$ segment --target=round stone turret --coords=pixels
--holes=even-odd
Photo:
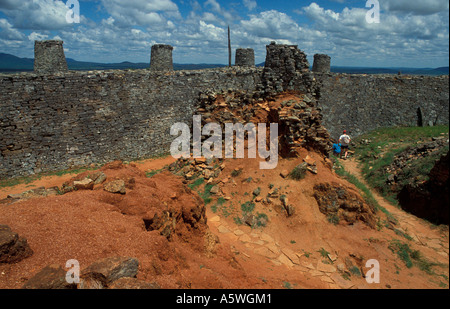
[[[169,71],[173,70],[173,62],[172,55],[173,47],[169,45],[160,44],[152,45],[151,54],[150,69],[154,71]]]
[[[51,74],[59,72],[64,72],[68,71],[68,68],[64,52],[63,45],[63,41],[57,40],[49,40],[47,41],[35,41],[35,49],[34,70],[36,73],[43,74]]]
[[[314,61],[312,70],[313,72],[322,73],[329,73],[331,69],[330,61],[331,63],[331,57],[325,54],[315,54],[314,57]]]
[[[237,49],[236,50],[235,61],[235,65],[238,66],[255,66],[255,57],[254,50],[250,48],[239,48]]]

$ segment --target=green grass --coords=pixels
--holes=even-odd
[[[322,257],[327,258],[328,258],[328,256],[330,253],[323,248],[321,248],[318,252],[320,253]]]
[[[398,240],[392,240],[388,247],[393,253],[396,253],[399,258],[403,261],[407,268],[411,268],[415,266],[430,275],[437,275],[433,269],[434,266],[444,266],[441,264],[432,262],[426,259],[420,251],[411,249],[407,243],[404,243]]]
[[[233,170],[231,173],[232,178],[233,177],[237,177],[241,175],[242,171],[241,169],[237,170]]]
[[[254,210],[255,206],[255,204],[251,202],[246,202],[243,204],[241,204],[241,209],[243,213],[250,213]]]
[[[163,168],[161,169],[149,171],[146,172],[146,176],[149,178],[150,178],[160,173],[165,169]]]
[[[213,213],[217,213],[218,209],[219,208],[221,207],[223,203],[219,203],[219,202],[218,200],[216,204],[215,202],[215,204],[211,206],[211,211],[212,209]]]
[[[413,267],[413,263],[411,257],[412,250],[410,248],[408,244],[404,243],[401,242],[397,240],[393,240],[389,245],[389,249],[394,253],[396,253],[399,258],[403,261],[407,268],[411,268]]]
[[[199,194],[200,196],[204,201],[205,205],[207,205],[212,201],[211,196],[210,190],[215,186],[211,184],[206,184],[203,192]]]
[[[233,209],[233,205],[231,204],[227,204],[227,200],[222,197],[219,197],[214,205],[211,206],[211,211],[212,209],[213,213],[217,213],[219,210],[224,217],[229,217],[227,216],[231,215]]]
[[[88,171],[93,170],[100,168],[100,166],[93,168],[87,168],[89,167],[82,168],[62,170],[58,171],[41,173],[34,175],[4,180],[0,180],[0,188],[4,188],[11,187],[22,184],[29,184],[33,182],[41,179],[44,177],[56,176],[60,177],[65,175],[78,174]]]
[[[256,223],[256,227],[265,227],[268,221],[268,216],[266,214],[262,213],[257,213],[256,217],[257,221]]]
[[[193,183],[189,184],[188,183],[188,187],[192,190],[193,190],[199,186],[200,186],[204,183],[205,179],[203,178],[200,178],[196,179]]]
[[[394,232],[398,235],[403,237],[410,241],[414,239],[406,233],[395,228],[394,227]]]
[[[359,268],[356,266],[351,266],[349,270],[352,275],[359,277],[363,276],[362,275]]]
[[[410,147],[416,146],[418,141],[428,140],[432,137],[437,137],[444,133],[449,133],[449,126],[435,126],[433,127],[403,127],[383,128],[376,130],[355,138],[356,145],[355,154],[362,165],[362,173],[368,184],[377,191],[392,204],[399,205],[396,197],[397,193],[386,183],[387,176],[386,167],[392,164],[396,156]],[[419,160],[412,161],[412,163],[402,170],[405,181],[418,177],[427,180],[427,176],[434,165],[435,161],[448,151],[448,146],[435,153]],[[370,139],[370,144],[360,144],[359,141]],[[400,188],[406,183],[399,183]]]
[[[369,206],[376,211],[380,211],[384,213],[389,218],[394,222],[397,222],[397,219],[388,211],[377,202],[369,188],[367,186],[357,179],[357,177],[347,172],[339,161],[337,159],[335,163],[336,167],[336,174],[337,174],[356,186],[361,192],[364,199]]]

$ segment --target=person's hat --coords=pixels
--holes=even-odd
[[[348,131],[344,130],[343,133],[346,133]]]

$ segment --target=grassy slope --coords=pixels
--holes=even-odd
[[[355,148],[355,156],[361,161],[363,174],[367,182],[381,194],[392,203],[397,204],[396,193],[391,191],[390,187],[386,183],[387,176],[386,167],[392,163],[396,155],[399,154],[410,146],[417,145],[417,141],[426,141],[433,137],[438,137],[444,134],[448,137],[449,126],[436,126],[434,127],[404,127],[384,128],[366,134],[355,139],[357,145]],[[428,174],[434,165],[435,161],[442,155],[448,151],[448,146],[436,153],[428,157],[416,161],[403,171],[409,178],[420,177],[425,180]],[[359,143],[364,140],[370,140],[369,144]]]

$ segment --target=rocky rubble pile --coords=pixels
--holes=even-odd
[[[319,210],[326,215],[329,222],[337,224],[341,221],[345,222],[348,224],[353,224],[358,221],[362,221],[372,228],[375,228],[376,223],[375,214],[375,210],[370,206],[357,194],[351,191],[347,188],[343,186],[331,183],[324,183],[314,186],[314,196],[319,206]]]
[[[322,119],[321,110],[313,96],[306,94],[295,93],[291,94],[269,95],[264,99],[258,96],[251,96],[246,93],[235,92],[227,91],[229,92],[215,93],[211,92],[203,93],[200,97],[200,102],[198,113],[203,116],[202,120],[204,125],[211,122],[219,123],[223,128],[225,123],[239,123],[246,124],[250,122],[256,125],[258,123],[266,123],[268,128],[270,123],[278,123],[279,136],[280,154],[286,157],[296,156],[298,149],[303,148],[315,150],[327,156],[331,149],[330,137],[328,131],[321,124]],[[221,132],[225,132],[224,127]]]
[[[392,190],[401,190],[404,183],[414,183],[418,184],[424,181],[420,176],[425,177],[425,175],[421,175],[416,179],[408,179],[408,175],[405,175],[405,169],[418,160],[431,156],[446,146],[448,146],[448,137],[442,136],[433,138],[431,141],[422,142],[415,146],[409,147],[401,153],[395,156],[393,163],[386,168],[387,177],[385,182],[390,185]]]
[[[137,279],[139,263],[138,259],[127,257],[112,257],[99,260],[93,263],[79,273],[79,279],[75,278],[75,274],[69,273],[69,280],[67,280],[68,271],[59,265],[53,264],[46,266],[26,282],[22,288],[25,289],[160,289],[159,285],[155,283],[150,283]]]
[[[175,174],[183,177],[187,180],[191,180],[199,178],[203,178],[209,183],[213,183],[216,178],[220,175],[221,171],[225,168],[225,164],[223,163],[224,159],[212,158],[208,159],[204,158],[180,158],[169,166],[168,169],[171,172]]]
[[[123,168],[123,163],[120,161],[115,161],[106,165],[99,171],[81,173],[70,180],[62,184],[62,187],[53,187],[49,188],[41,187],[33,189],[17,194],[9,194],[6,199],[0,200],[0,204],[9,204],[38,197],[43,197],[59,195],[63,195],[71,192],[83,190],[92,190],[101,186],[106,191],[111,193],[126,194],[126,187],[132,189],[135,181],[134,177],[126,177],[125,180],[121,179],[113,179],[106,181],[107,177],[103,170]]]

